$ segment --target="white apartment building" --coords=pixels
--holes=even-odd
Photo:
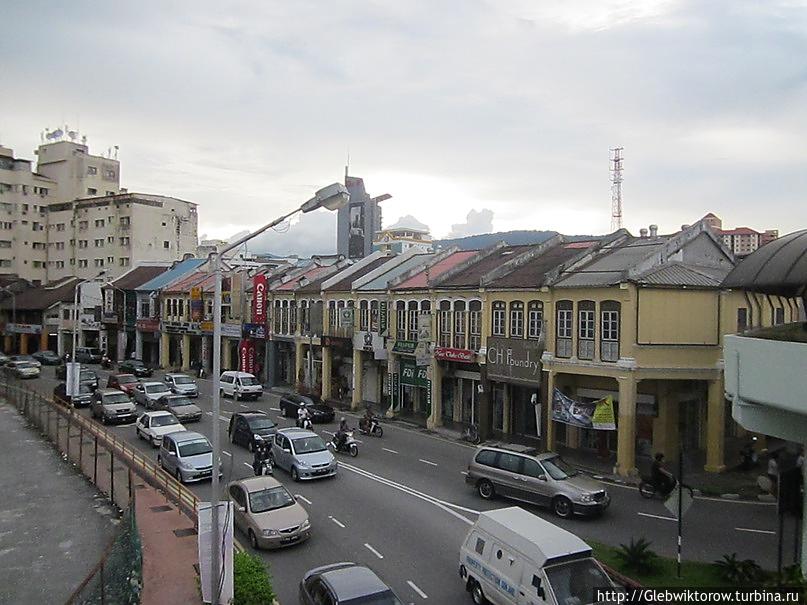
[[[12,149],[0,146],[0,274],[14,274],[36,283],[45,283],[68,276],[93,277],[103,270],[108,278],[115,278],[139,263],[146,261],[174,261],[197,252],[197,204],[165,196],[129,193],[120,188],[120,162],[110,157],[91,155],[85,142],[77,143],[73,140],[57,140],[39,146],[35,153],[39,159],[35,170],[29,160],[14,157]],[[70,135],[74,140],[78,135],[71,131]]]

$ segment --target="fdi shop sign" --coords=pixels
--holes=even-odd
[[[488,337],[487,342],[486,358],[487,372],[489,378],[506,382],[520,383],[535,386],[540,385],[541,375],[541,357],[543,353],[543,343],[529,340]]]
[[[414,360],[406,358],[401,358],[400,363],[400,384],[405,385],[426,388],[430,386],[427,369],[424,367],[420,367],[415,364]]]

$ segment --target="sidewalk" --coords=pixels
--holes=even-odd
[[[59,455],[49,442],[28,426],[26,421],[13,406],[0,402],[0,483],[3,487],[3,495],[0,501],[0,603],[63,603],[93,568],[115,533],[118,525],[117,511],[100,492]]]

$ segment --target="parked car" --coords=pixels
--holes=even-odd
[[[112,374],[107,379],[106,388],[114,388],[122,391],[134,398],[135,388],[140,384],[139,380],[132,374]]]
[[[389,586],[384,583],[373,571],[366,567],[350,562],[343,562],[316,568],[307,572],[300,583],[299,596],[300,603],[304,605],[318,605],[325,603],[336,605],[351,603],[394,605],[403,605],[403,603]]]
[[[568,518],[574,515],[595,515],[603,512],[610,504],[609,494],[600,482],[582,475],[555,453],[539,453],[536,449],[509,444],[495,444],[478,447],[468,466],[466,482],[474,487],[483,499],[492,499],[497,495],[526,502],[547,506],[559,517]]]
[[[157,459],[158,465],[182,483],[198,481],[212,478],[212,448],[207,438],[199,433],[188,431],[167,434],[163,437]],[[221,464],[218,472],[221,474]]]
[[[93,395],[91,406],[91,410],[93,418],[98,418],[105,424],[112,422],[133,422],[136,418],[136,406],[131,401],[128,395],[116,389],[104,389],[96,391]]]
[[[245,447],[251,452],[253,452],[256,441],[270,440],[276,431],[277,425],[269,417],[266,413],[256,410],[251,411],[237,412],[231,416],[228,427],[228,433],[231,443]]]
[[[153,409],[156,402],[163,396],[171,393],[170,389],[163,382],[153,381],[147,381],[134,386],[134,398],[135,402],[142,405],[147,409]]]
[[[144,363],[143,361],[135,359],[121,361],[118,365],[118,371],[121,373],[127,373],[132,374],[139,378],[146,377],[151,377],[153,374],[153,370]]]
[[[169,373],[164,376],[164,381],[174,393],[184,395],[195,398],[199,396],[198,386],[195,380],[186,374],[176,373]]]
[[[93,370],[81,368],[79,374],[79,384],[85,384],[91,388],[92,390],[96,390],[99,386],[99,381],[97,373]]]
[[[32,357],[37,361],[44,365],[49,365],[58,366],[61,362],[61,358],[55,352],[48,350],[43,351],[39,351],[32,354]]]
[[[93,389],[87,384],[79,384],[79,390],[78,394],[71,397],[67,394],[66,383],[61,383],[53,389],[53,397],[58,402],[78,408],[83,407],[89,407],[91,403],[93,393]]]
[[[288,394],[281,397],[279,406],[281,410],[282,415],[289,418],[297,418],[299,407],[305,407],[309,412],[313,423],[324,423],[333,422],[335,415],[334,409],[330,406],[324,403],[320,398],[315,395]]]
[[[38,378],[41,372],[40,367],[27,361],[12,361],[5,365],[6,372],[15,378],[24,379]]]
[[[259,476],[231,482],[228,486],[227,495],[233,503],[235,527],[243,532],[248,538],[251,545],[254,549],[285,547],[305,541],[310,537],[311,525],[307,512],[278,480],[270,476]]]
[[[336,474],[338,466],[337,461],[320,436],[310,431],[296,428],[284,428],[276,431],[269,454],[273,465],[286,470],[294,481],[305,480],[331,476]]]
[[[163,410],[173,413],[181,422],[192,422],[201,420],[202,411],[197,405],[193,404],[189,398],[184,395],[177,395],[169,392],[161,397],[156,402],[152,402],[152,409]]]
[[[136,433],[139,438],[147,440],[155,447],[159,447],[163,439],[164,435],[187,430],[172,413],[165,411],[151,411],[143,413],[138,419],[136,425]]]
[[[255,376],[246,372],[232,371],[226,371],[221,374],[220,381],[220,392],[222,396],[228,395],[236,400],[241,399],[259,399],[263,393],[263,388],[261,384]]]
[[[10,356],[9,361],[21,361],[31,363],[37,367],[41,367],[41,362],[35,359],[32,355],[22,354],[18,354]]]
[[[10,361],[10,357],[4,353],[0,353],[0,366],[3,366]]]
[[[100,364],[103,356],[101,349],[94,347],[77,347],[74,361],[86,364]]]

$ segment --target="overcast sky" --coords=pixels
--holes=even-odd
[[[797,1],[574,0],[407,1],[183,2],[74,2],[3,2],[0,142],[29,159],[43,129],[66,123],[87,135],[93,153],[119,144],[123,187],[199,202],[200,233],[222,238],[266,222],[306,200],[314,189],[342,178],[348,152],[352,174],[363,177],[371,195],[392,194],[383,207],[386,225],[409,213],[428,225],[436,237],[485,229],[552,229],[568,233],[604,233],[610,229],[609,147],[624,145],[624,225],[634,232],[652,222],[671,232],[713,210],[728,227],[778,228],[784,232],[807,227],[807,5]],[[332,250],[335,237],[331,216],[316,216],[276,237],[281,249],[319,242],[324,253]]]

